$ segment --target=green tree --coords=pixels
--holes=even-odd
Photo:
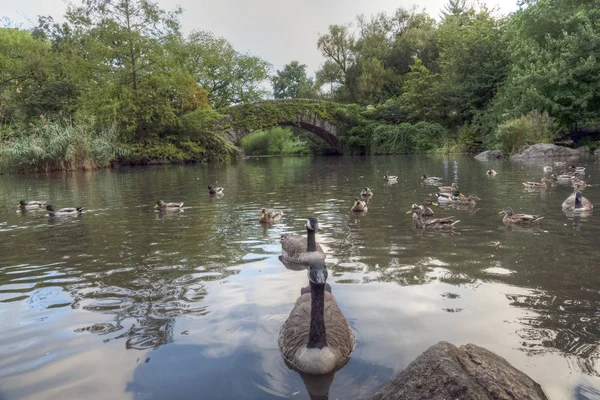
[[[219,108],[242,102],[250,102],[259,100],[265,97],[267,93],[264,88],[264,83],[268,77],[271,65],[258,57],[240,53],[224,38],[216,37],[211,32],[193,31],[185,41],[185,46],[180,56],[180,61],[186,71],[190,73],[202,87],[208,91],[210,104],[215,108]]]
[[[296,61],[292,61],[291,63],[285,65],[281,71],[277,70],[276,74],[272,79],[273,92],[275,98],[311,98],[316,96],[314,81],[307,76],[306,70],[307,66]]]
[[[476,113],[486,108],[491,101],[506,78],[509,66],[509,55],[506,44],[506,18],[495,19],[486,8],[478,12],[471,10],[461,16],[449,16],[439,28],[438,41],[440,55],[441,83],[446,105],[446,115],[456,115],[454,123],[461,125],[466,121],[470,121]]]
[[[425,67],[420,59],[416,58],[407,76],[403,86],[403,92],[400,98],[401,104],[408,118],[415,122],[420,121],[427,121],[432,122],[437,121],[440,115],[439,108],[440,99],[439,84],[439,76],[435,74],[431,74],[429,70]]]
[[[334,92],[344,83],[344,76],[341,70],[334,62],[330,60],[326,60],[324,64],[321,67],[316,73],[316,86],[321,87],[324,85],[329,85],[329,92],[328,97],[332,100],[334,96]]]
[[[353,54],[352,50],[354,45],[354,39],[349,26],[341,25],[330,25],[328,33],[323,35],[318,38],[317,45],[323,56],[334,62],[339,68],[344,75],[353,62]]]

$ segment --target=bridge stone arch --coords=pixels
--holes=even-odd
[[[288,126],[297,127],[313,133],[324,140],[328,145],[342,154],[343,148],[338,135],[338,122],[335,117],[336,111],[343,106],[332,102],[303,99],[277,99],[236,105],[219,111],[226,116],[222,122],[224,130],[227,136],[234,144],[239,145],[243,137],[254,131],[279,126]]]

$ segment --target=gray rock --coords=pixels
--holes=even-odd
[[[600,156],[600,148],[599,148],[595,150],[594,153],[595,156]]]
[[[534,158],[543,158],[566,157],[579,157],[586,154],[590,150],[585,146],[581,147],[577,149],[573,149],[552,144],[535,144],[521,152],[510,156],[511,159]]]
[[[481,153],[475,156],[475,159],[482,161],[487,161],[491,159],[500,159],[504,157],[503,152],[499,150],[489,150]]]
[[[370,400],[419,400],[423,399],[434,400],[490,400],[509,399],[532,400],[548,399],[539,385],[525,374],[512,366],[503,358],[486,349],[472,344],[468,344],[459,348],[447,342],[439,342],[427,350],[415,360],[403,371],[386,386],[374,395]]]

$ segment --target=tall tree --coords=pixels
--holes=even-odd
[[[349,26],[341,25],[329,25],[329,33],[320,36],[317,42],[317,46],[323,55],[336,63],[336,64],[345,75],[353,60],[353,56],[352,49],[354,45],[354,39]]]
[[[282,70],[277,70],[276,74],[272,79],[273,92],[275,98],[300,98],[315,97],[314,81],[307,76],[306,70],[307,66],[296,61],[292,61],[291,63],[285,65]]]
[[[324,64],[321,67],[316,73],[316,86],[321,87],[324,85],[329,85],[329,97],[333,100],[334,93],[337,88],[344,83],[344,78],[343,74],[341,70],[334,62],[330,60],[326,60]]]
[[[185,41],[185,48],[181,56],[181,62],[185,68],[209,94],[209,101],[213,107],[218,108],[242,102],[257,101],[267,95],[264,87],[264,83],[269,76],[270,64],[258,57],[242,54],[235,50],[225,38],[215,37],[211,32],[193,31]]]

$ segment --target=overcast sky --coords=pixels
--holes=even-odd
[[[358,14],[370,15],[381,11],[392,12],[399,7],[410,7],[414,4],[424,8],[433,16],[438,16],[441,8],[447,0],[429,0],[425,3],[412,0],[306,0],[302,1],[278,0],[158,0],[162,8],[171,9],[180,4],[184,10],[181,20],[184,34],[196,29],[210,31],[229,40],[237,50],[259,56],[274,65],[273,72],[292,60],[296,60],[308,65],[308,71],[315,71],[324,61],[316,47],[318,35],[326,32],[329,25],[353,22]],[[60,21],[69,2],[62,0],[0,0],[0,15],[22,24],[25,29],[36,23],[38,15],[49,15]],[[516,9],[516,0],[488,0],[489,7],[497,6],[504,15]]]

